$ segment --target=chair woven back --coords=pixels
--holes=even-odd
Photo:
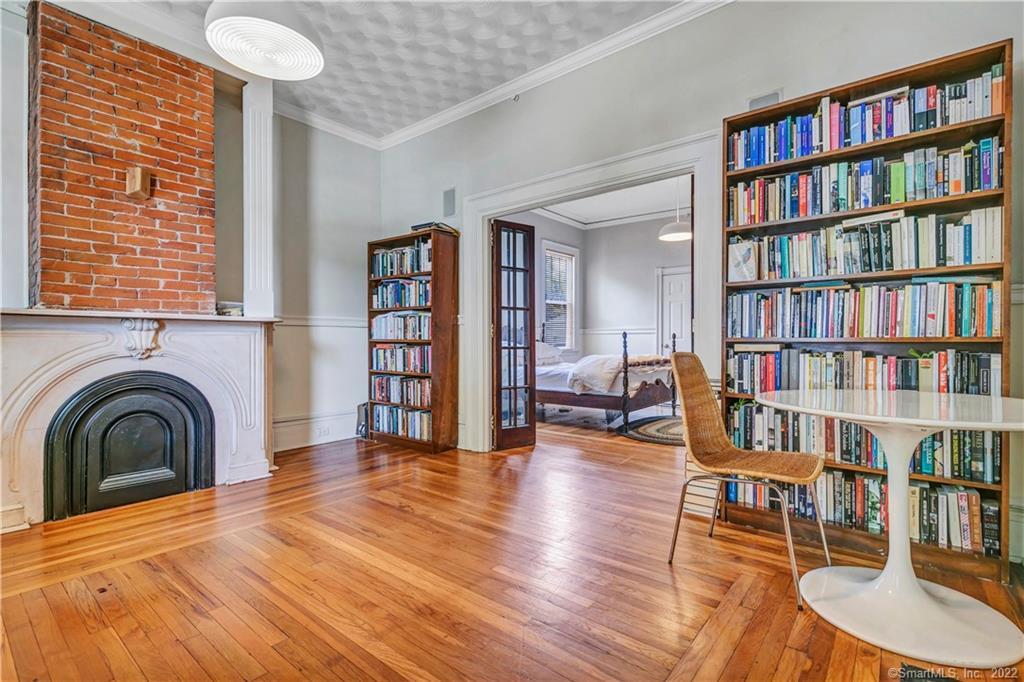
[[[694,460],[700,465],[703,455],[722,452],[733,449],[733,444],[726,433],[720,409],[701,361],[696,354],[688,352],[678,352],[673,354],[672,361],[677,390],[680,400],[685,442]]]

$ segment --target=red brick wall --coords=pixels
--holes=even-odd
[[[47,3],[32,3],[30,10],[30,143],[30,302],[44,307],[215,312],[214,160],[214,90],[212,69]],[[151,198],[138,201],[125,196],[126,169],[137,165],[151,170],[154,179]]]

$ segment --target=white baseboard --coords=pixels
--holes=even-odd
[[[229,485],[264,478],[270,476],[269,463],[266,459],[231,466],[228,470],[228,476],[224,484]]]
[[[0,508],[0,533],[4,533],[29,528],[29,524],[26,522],[24,506],[20,504],[16,504]]]
[[[273,423],[274,452],[277,452],[355,437],[356,417],[355,411],[346,411],[337,413],[307,416],[295,416],[276,418]]]

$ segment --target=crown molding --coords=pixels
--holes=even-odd
[[[0,3],[0,10],[24,19],[27,15],[27,2],[15,2],[5,1]]]
[[[661,33],[732,3],[735,0],[684,0],[678,4],[633,25],[441,112],[379,138],[305,109],[290,104],[275,102],[275,113],[379,151],[390,148],[465,117],[597,61]],[[228,63],[209,48],[202,36],[195,36],[195,28],[144,2],[119,2],[115,0],[50,0],[55,4],[143,40],[150,42],[248,82],[259,78]]]
[[[543,207],[530,210],[530,212],[542,217],[582,230],[587,228],[587,224],[557,213]]]
[[[275,113],[288,118],[378,151],[383,149],[380,139],[373,136],[297,106],[275,99],[274,106]]]
[[[390,148],[465,117],[574,71],[684,23],[731,4],[734,0],[686,0],[622,30],[463,102],[411,125],[380,137],[380,143],[383,149]]]
[[[581,230],[591,230],[636,223],[646,222],[654,220],[671,218],[675,217],[675,209],[597,221],[589,223],[580,221],[571,217],[563,215],[546,208],[539,208],[529,211],[540,216]],[[681,211],[681,215],[689,216],[689,209]]]
[[[671,218],[675,219],[676,213],[676,209],[668,209],[664,211],[655,212],[599,221],[587,224],[585,229],[597,229],[622,225],[635,223],[639,223]],[[689,210],[680,210],[680,216],[689,216]]]
[[[197,35],[195,27],[180,20],[146,2],[128,2],[113,0],[47,0],[58,6],[125,33],[131,36],[151,43],[248,82],[264,80],[258,76],[238,68],[224,60],[209,47],[202,32]]]

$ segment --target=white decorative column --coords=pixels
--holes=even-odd
[[[273,131],[273,100],[272,81],[255,77],[244,86],[242,95],[243,125],[244,265],[244,315],[273,317],[277,312],[279,284],[274,224]]]

